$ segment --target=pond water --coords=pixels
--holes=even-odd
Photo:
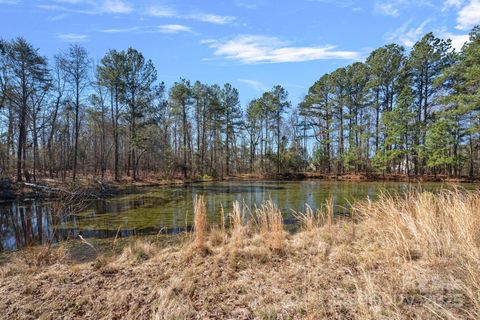
[[[229,212],[233,201],[237,200],[252,208],[266,200],[272,199],[283,212],[286,223],[295,223],[291,210],[304,211],[306,203],[313,208],[319,208],[331,195],[334,201],[336,214],[348,214],[349,203],[357,199],[374,198],[381,192],[402,192],[412,188],[420,188],[432,191],[438,190],[446,185],[432,183],[419,185],[415,184],[384,182],[330,182],[314,180],[291,182],[265,181],[220,182],[200,183],[183,186],[145,188],[134,190],[129,194],[105,199],[89,201],[80,212],[61,217],[52,214],[57,203],[53,200],[39,200],[33,199],[0,203],[0,251],[20,249],[25,246],[76,238],[80,235],[86,238],[91,237],[103,238],[116,236],[123,237],[135,235],[179,232],[191,227],[193,211],[192,206],[195,196],[199,194],[205,196],[210,223],[220,222],[221,208],[225,208],[225,213]],[[467,185],[466,188],[473,188],[475,185]]]

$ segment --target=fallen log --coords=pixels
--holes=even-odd
[[[32,183],[24,182],[23,185],[30,188],[35,189],[43,190],[48,192],[57,193],[55,192],[60,192],[68,194],[74,194],[73,192],[60,188],[54,188],[42,185],[34,184]]]

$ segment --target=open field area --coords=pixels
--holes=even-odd
[[[267,202],[252,213],[246,211],[238,204],[226,209],[230,217],[219,227],[208,226],[204,198],[197,198],[195,205],[195,233],[171,236],[168,241],[158,241],[153,237],[122,243],[112,240],[109,254],[95,242],[83,244],[83,251],[90,251],[93,256],[83,261],[74,261],[72,247],[65,243],[49,249],[41,247],[8,255],[0,270],[0,308],[7,319],[99,318],[104,319],[216,319],[220,318],[251,319],[438,319],[478,319],[480,312],[480,193],[464,191],[445,191],[438,194],[413,192],[404,197],[381,196],[377,201],[362,201],[354,203],[351,218],[334,219],[331,202],[327,201],[321,210],[295,214],[302,224],[302,230],[293,234],[285,232],[280,213],[274,203]]]

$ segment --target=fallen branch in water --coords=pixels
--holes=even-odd
[[[30,183],[24,182],[23,185],[31,188],[36,189],[45,190],[51,192],[61,192],[65,193],[72,194],[72,192],[65,189],[58,188],[54,188],[46,186]]]

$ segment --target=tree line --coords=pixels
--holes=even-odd
[[[23,38],[0,41],[0,176],[29,181],[45,178],[77,180],[78,176],[118,180],[128,177],[134,180],[152,177],[221,177],[239,173],[279,173],[305,171],[315,171],[328,174],[363,173],[439,174],[474,177],[479,175],[480,143],[480,27],[470,33],[470,40],[459,53],[452,49],[450,40],[438,39],[430,32],[414,45],[410,52],[396,44],[390,44],[373,51],[364,62],[357,62],[324,75],[312,85],[298,106],[292,106],[286,90],[279,84],[242,107],[239,101],[239,92],[230,84],[208,84],[181,79],[168,88],[160,81],[154,64],[135,49],[109,51],[95,64],[84,47],[74,44],[49,60]]]
[[[437,38],[431,33],[427,34],[407,53],[404,47],[396,44],[390,44],[373,51],[364,62],[357,62],[324,75],[311,87],[298,108],[302,118],[301,123],[305,128],[308,136],[316,140],[316,147],[311,161],[319,171],[330,173],[366,172],[395,173],[415,175],[430,174],[443,174],[451,176],[478,176],[480,155],[480,117],[480,28],[476,27],[471,33],[469,42],[458,52],[452,51],[451,41]]]

